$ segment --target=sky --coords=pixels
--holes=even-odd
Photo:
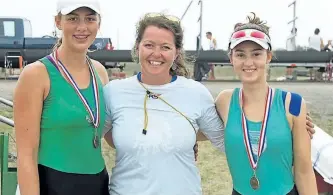
[[[203,0],[203,15],[202,20],[203,46],[205,50],[208,46],[208,41],[205,37],[205,32],[211,31],[216,39],[219,49],[226,49],[234,24],[246,21],[246,17],[250,12],[254,12],[272,28],[270,33],[274,49],[286,47],[286,40],[289,35],[293,25],[288,23],[293,17],[293,7],[287,7],[294,0]],[[162,12],[180,17],[182,16],[191,0],[99,0],[102,8],[102,22],[100,31],[97,37],[110,37],[116,49],[131,49],[134,43],[135,37],[135,26],[141,16],[148,12]],[[296,26],[298,30],[296,41],[298,45],[307,46],[308,37],[312,35],[315,28],[320,28],[322,37],[325,43],[333,38],[333,0],[296,0],[296,15],[298,18],[296,21]],[[0,0],[0,16],[7,16],[24,17],[31,21],[33,37],[39,37],[45,35],[51,35],[54,28],[54,18],[56,7],[56,0]],[[200,13],[200,7],[197,0],[193,0],[191,7],[183,19],[182,23],[184,30],[184,46],[186,50],[196,49],[196,37],[199,33],[200,27],[198,20]]]

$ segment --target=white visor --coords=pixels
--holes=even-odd
[[[229,47],[230,49],[234,49],[237,45],[245,41],[251,41],[256,43],[262,47],[264,49],[272,50],[271,49],[271,42],[269,37],[264,33],[260,31],[253,29],[243,29],[245,30],[240,30],[233,33],[229,41]]]

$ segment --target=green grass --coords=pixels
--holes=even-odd
[[[0,115],[8,118],[13,120],[13,113],[11,108],[4,107],[0,107]],[[13,128],[5,124],[1,123],[0,124],[0,131],[3,132],[12,132],[13,130]]]

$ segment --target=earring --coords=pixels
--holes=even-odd
[[[175,71],[177,68],[177,66],[174,62],[171,67],[171,69]]]

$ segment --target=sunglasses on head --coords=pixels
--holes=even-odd
[[[149,17],[163,17],[171,21],[176,22],[180,22],[180,19],[178,17],[171,15],[167,15],[162,13],[152,12],[154,13],[149,13],[144,16]]]
[[[252,39],[256,39],[262,42],[264,42],[269,45],[269,48],[271,48],[271,41],[269,36],[263,32],[255,29],[243,29],[245,30],[240,30],[233,33],[229,41],[229,44],[237,42],[241,41],[239,40],[241,39],[245,39],[249,38]]]
[[[234,32],[231,38],[234,39],[238,39],[246,37],[250,37],[258,39],[263,39],[269,42],[270,42],[270,38],[264,33],[258,30],[250,29],[244,29],[246,30],[241,30]]]

